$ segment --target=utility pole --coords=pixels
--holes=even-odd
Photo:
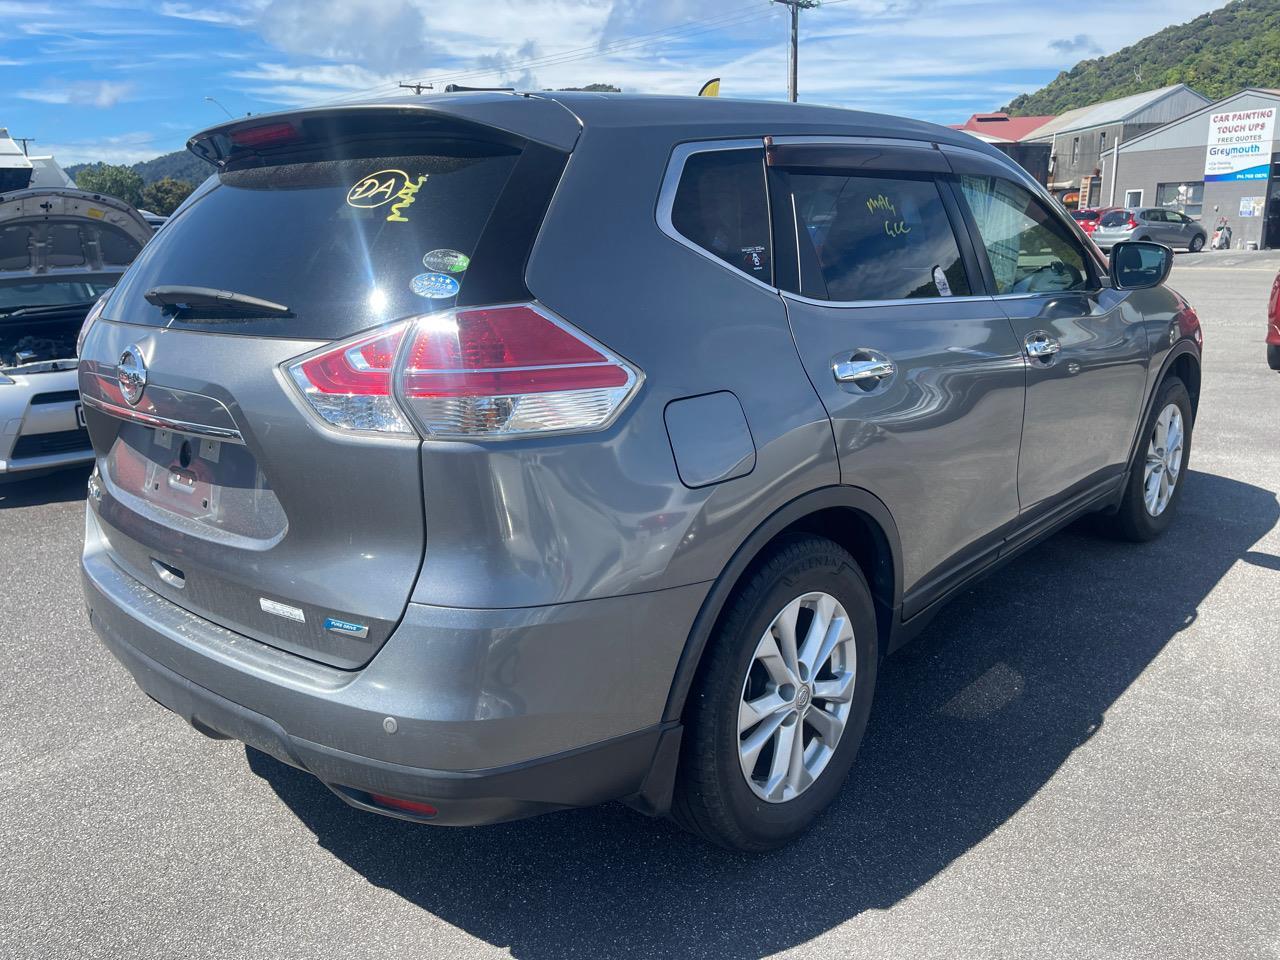
[[[416,82],[412,83],[401,82],[397,85],[401,88],[413,90],[416,95],[420,95],[424,90],[432,90],[435,88],[430,84],[424,84]]]
[[[788,97],[790,102],[797,102],[798,96],[798,35],[799,15],[800,9],[812,9],[820,6],[820,0],[771,0],[790,7],[790,38],[788,68]]]

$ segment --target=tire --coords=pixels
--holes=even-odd
[[[873,597],[861,571],[849,553],[829,539],[799,534],[779,542],[754,564],[727,603],[704,654],[685,713],[685,731],[671,815],[681,826],[713,843],[732,850],[756,852],[778,848],[803,833],[837,795],[856,756],[871,707],[879,655]],[[770,638],[784,635],[788,611],[797,611],[793,629],[800,658],[785,670],[776,657],[763,660],[756,657],[768,631]],[[807,629],[823,612],[848,627],[826,635],[841,638],[830,656],[815,658],[805,643]],[[798,727],[801,736],[799,762],[788,765],[786,775],[775,774],[777,756],[796,757],[779,749],[791,728],[790,743]],[[740,729],[740,716],[755,716],[741,709],[743,701],[778,703],[756,724]],[[740,751],[762,741],[750,781]],[[842,729],[827,740],[817,729],[834,730],[832,718],[847,708]],[[819,671],[809,674],[801,659],[808,649],[810,660],[819,659]],[[843,683],[848,691],[838,699],[824,697],[822,691],[836,691]],[[774,679],[780,672],[798,681],[792,684]]]
[[[1180,378],[1170,376],[1162,383],[1140,439],[1138,453],[1126,483],[1125,493],[1115,518],[1114,532],[1124,539],[1136,542],[1149,541],[1160,535],[1171,525],[1185,485],[1185,477],[1189,462],[1193,429],[1193,416],[1189,394]],[[1167,464],[1153,470],[1156,487],[1159,491],[1159,473],[1174,477],[1172,487],[1161,506],[1161,498],[1157,496],[1154,513],[1150,504],[1147,467],[1152,448],[1163,450],[1157,443],[1156,431],[1162,417],[1170,406],[1176,408],[1182,425],[1181,449],[1176,471],[1171,471]]]
[[[1204,235],[1198,234],[1192,238],[1188,246],[1188,251],[1192,253],[1197,253],[1201,251],[1205,244],[1206,240]]]

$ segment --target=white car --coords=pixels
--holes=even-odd
[[[154,231],[132,207],[113,198],[72,189],[27,189],[0,194],[0,481],[37,476],[48,471],[93,461],[77,387],[77,336],[96,299],[114,284]]]

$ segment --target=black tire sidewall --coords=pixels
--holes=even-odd
[[[1185,386],[1179,378],[1172,377],[1163,384],[1143,429],[1121,513],[1131,538],[1142,540],[1152,539],[1163,533],[1172,523],[1185,488],[1190,461],[1194,423],[1190,397]],[[1177,404],[1182,416],[1184,429],[1183,454],[1176,485],[1169,502],[1161,514],[1154,517],[1147,511],[1144,500],[1144,468],[1146,453],[1156,423],[1161,413],[1171,403]]]
[[[824,552],[821,566],[812,566],[813,555],[806,561],[783,569],[762,592],[737,598],[737,602],[751,606],[734,638],[718,637],[718,641],[736,644],[731,668],[713,681],[718,685],[710,718],[715,745],[716,776],[726,810],[750,847],[765,849],[782,844],[801,831],[836,797],[853,763],[865,731],[873,697],[878,651],[875,615],[870,593],[860,570],[846,552],[826,541],[832,549]],[[800,595],[820,590],[838,599],[851,620],[857,654],[855,687],[850,715],[832,758],[815,783],[794,800],[771,804],[754,795],[742,774],[738,754],[738,709],[742,686],[760,638],[785,605]]]

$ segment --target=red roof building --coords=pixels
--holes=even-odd
[[[972,115],[964,124],[952,125],[953,129],[961,130],[978,136],[991,142],[1017,142],[1032,134],[1039,128],[1055,118],[1054,116],[1012,117],[1004,113],[978,113]]]

